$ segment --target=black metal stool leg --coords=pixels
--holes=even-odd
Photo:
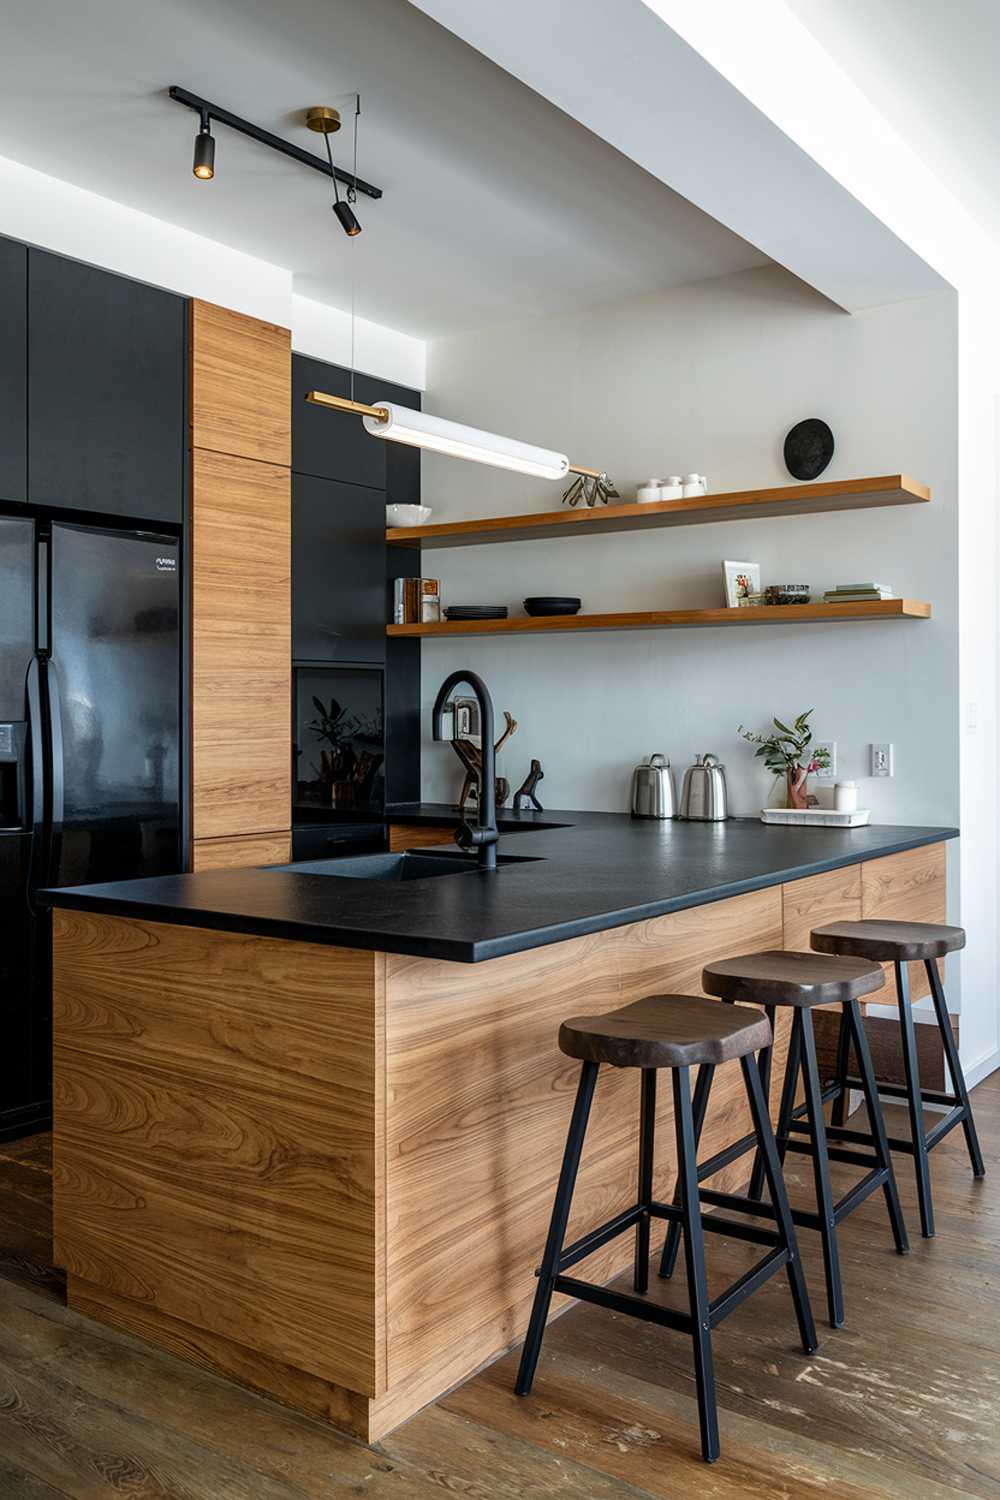
[[[765,1100],[769,1104],[773,1057],[773,1045],[761,1050],[758,1059],[761,1083]],[[757,1201],[761,1198],[765,1179],[765,1167],[761,1151],[759,1147],[755,1154],[749,1189],[749,1196]],[[765,1006],[765,1013],[770,1024],[773,1038],[775,1026],[776,1007],[772,1006]]]
[[[715,1070],[713,1065],[700,1065],[696,1081],[693,1102],[693,1122],[696,1148],[700,1142]],[[678,1223],[670,1221],[665,1237],[658,1274],[665,1279],[673,1275],[680,1243],[681,1229]],[[674,1205],[679,1207],[681,1200],[681,1189],[679,1175],[673,1198]]]
[[[841,1327],[844,1321],[843,1295],[827,1143],[826,1129],[811,1013],[806,1007],[799,1010],[801,1038],[802,1066],[806,1097],[807,1115],[810,1128],[815,1186],[826,1278],[829,1320],[832,1327]]]
[[[850,1046],[851,1034],[849,1020],[845,1006],[841,1014],[836,1063],[836,1080],[841,1091],[834,1097],[831,1114],[831,1122],[834,1126],[841,1127],[845,1125],[847,1115],[849,1092],[845,1081],[849,1072]]]
[[[795,1107],[795,1098],[801,1064],[802,1041],[801,1014],[800,1009],[795,1009],[793,1014],[776,1135],[776,1142],[780,1163],[784,1165],[791,1117]]]
[[[515,1390],[518,1395],[526,1395],[530,1392],[539,1355],[559,1261],[565,1236],[580,1159],[598,1071],[598,1064],[584,1061],[582,1067],[569,1129],[533,1306],[519,1368]]]
[[[704,1252],[704,1243],[699,1194],[697,1157],[688,1067],[680,1067],[672,1071],[678,1166],[689,1301],[693,1325],[692,1335],[702,1452],[706,1461],[714,1463],[720,1452],[710,1327],[709,1301]]]
[[[908,1235],[902,1214],[882,1110],[878,1096],[876,1079],[859,1004],[855,999],[844,1006],[842,1024],[846,1024],[852,1038],[864,1096],[871,1138],[877,1161],[888,1173],[883,1189],[896,1249],[899,1254],[908,1254],[910,1249]]]
[[[894,964],[898,999],[902,1045],[915,1172],[922,1233],[926,1237],[933,1237],[935,1232],[933,1209],[919,1075],[919,1069],[909,988],[907,963],[898,961]]]
[[[951,1079],[952,1090],[965,1112],[962,1123],[971,1164],[975,1178],[984,1178],[985,1168],[968,1094],[949,1018],[943,989],[937,965],[934,961],[925,961],[926,968],[941,1037]]]
[[[806,1284],[799,1255],[795,1230],[771,1124],[766,1095],[758,1067],[750,1056],[740,1059],[756,1135],[759,1143],[758,1153],[767,1181],[780,1235],[789,1252],[787,1271],[803,1349],[807,1353],[812,1353],[819,1347]]]
[[[656,1108],[656,1069],[642,1069],[641,1084],[640,1138],[637,1200],[643,1211],[637,1224],[634,1269],[634,1289],[638,1295],[648,1292],[650,1244],[650,1218],[649,1209],[653,1196],[653,1160]]]

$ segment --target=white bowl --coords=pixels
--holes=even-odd
[[[432,508],[427,506],[410,504],[386,504],[386,527],[397,527],[418,526],[426,524],[429,520],[432,513]]]

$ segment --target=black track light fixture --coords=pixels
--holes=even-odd
[[[200,180],[211,180],[214,176],[215,141],[211,131],[210,117],[207,111],[202,111],[200,129],[195,138],[193,164],[193,175]]]
[[[335,199],[332,209],[346,235],[353,238],[361,233],[362,227],[348,201],[341,199],[339,195],[338,176],[334,166],[330,136],[341,129],[340,111],[328,106],[314,106],[307,111],[306,121],[308,128],[322,134],[326,150],[330,172],[333,182]],[[355,170],[353,182],[349,187],[349,197],[356,198],[356,146],[358,105],[355,116]]]

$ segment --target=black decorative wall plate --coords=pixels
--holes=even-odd
[[[790,429],[784,441],[784,461],[789,472],[798,480],[814,480],[828,467],[834,452],[834,436],[828,424],[820,418],[810,418],[799,422]]]

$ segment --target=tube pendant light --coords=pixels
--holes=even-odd
[[[566,455],[391,403],[381,401],[375,404],[385,417],[362,416],[364,426],[371,435],[412,446],[541,478],[556,480],[565,477],[569,469],[569,461]]]

